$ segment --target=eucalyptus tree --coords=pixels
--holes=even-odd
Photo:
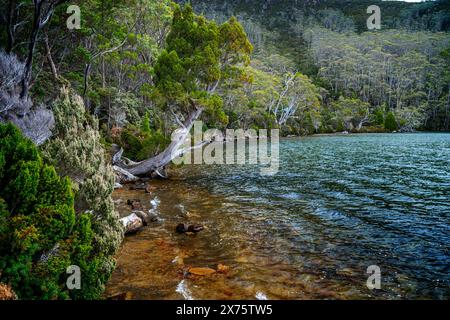
[[[216,119],[221,122],[227,122],[227,118],[222,108],[223,104],[221,88],[242,82],[244,67],[249,64],[250,56],[253,48],[246,35],[243,28],[234,17],[220,26],[215,23],[195,14],[189,4],[182,8],[178,6],[175,7],[171,29],[167,37],[165,49],[160,55],[155,65],[155,94],[164,104],[166,110],[173,115],[180,128],[169,146],[161,153],[154,157],[138,163],[131,163],[120,159],[119,154],[114,158],[117,165],[121,167],[133,175],[145,175],[155,172],[159,172],[176,157],[181,156],[183,151],[181,147],[184,143],[195,121],[202,115]]]
[[[299,73],[291,73],[287,72],[283,77],[278,86],[277,94],[273,98],[271,102],[268,106],[268,112],[274,115],[276,121],[279,126],[283,126],[292,118],[302,118],[307,113],[311,111],[317,111],[320,107],[320,95],[318,89],[311,81],[308,77]],[[309,114],[311,115],[315,112]]]
[[[386,105],[388,109],[418,108],[418,112],[426,112],[438,105],[447,91],[448,81],[444,75],[450,64],[440,55],[450,44],[450,39],[447,34],[424,32],[409,33],[397,30],[391,30],[380,32],[368,32],[361,34],[345,34],[334,32],[321,28],[313,28],[307,32],[306,38],[310,40],[310,45],[313,58],[319,69],[318,76],[326,81],[334,95],[356,96],[362,100],[376,106]]]

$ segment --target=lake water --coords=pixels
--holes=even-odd
[[[146,209],[152,209],[160,215],[161,220],[134,236],[127,237],[118,255],[118,265],[107,288],[106,295],[129,292],[137,299],[252,299],[259,298],[280,299],[407,299],[429,298],[446,299],[450,297],[449,281],[450,261],[449,253],[450,231],[450,134],[378,134],[335,136],[317,136],[282,140],[280,147],[280,172],[275,176],[261,176],[258,166],[186,166],[174,171],[172,180],[150,182],[156,187],[152,194],[127,190],[116,191],[117,207],[123,216],[131,212],[125,203],[127,199],[141,199]],[[191,267],[216,267],[219,263],[230,267],[230,272],[203,277],[188,275],[186,271]],[[175,234],[175,226],[181,222],[203,223],[207,229],[194,236]],[[376,265],[381,270],[381,290],[370,290],[367,286],[367,267]]]

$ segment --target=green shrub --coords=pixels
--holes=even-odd
[[[150,123],[150,119],[148,111],[143,118],[142,121],[141,127],[141,131],[145,133],[149,133],[151,132]]]
[[[385,120],[384,126],[386,130],[391,131],[395,131],[398,129],[398,125],[394,114],[393,112],[389,112],[386,117]]]
[[[123,147],[124,151],[124,156],[136,161],[141,161],[156,155],[164,150],[165,147],[170,143],[170,139],[166,138],[160,130],[155,130],[143,124],[146,122],[148,123],[148,117],[144,117],[141,129],[130,125],[124,128],[121,133],[120,138],[114,142]]]
[[[373,121],[375,125],[384,125],[385,121],[384,113],[385,115],[385,113],[383,109],[381,108],[377,108],[374,112],[373,117]]]
[[[86,235],[87,230],[91,228],[92,250],[89,255],[85,248],[79,252],[78,264],[84,271],[82,281],[83,290],[75,290],[72,294],[72,298],[83,299],[96,299],[100,297],[106,283],[115,267],[114,256],[122,241],[123,233],[118,214],[114,209],[112,194],[114,186],[114,174],[101,143],[97,120],[86,113],[84,104],[80,96],[76,95],[69,89],[64,88],[60,96],[53,105],[55,120],[54,138],[43,146],[42,152],[46,160],[52,163],[60,175],[66,175],[72,178],[75,191],[75,211],[80,214],[87,212],[93,217],[90,225],[86,219],[77,224],[80,235]]]
[[[46,299],[69,298],[72,294],[65,285],[67,276],[66,270],[69,265],[79,265],[83,274],[88,271],[88,264],[81,264],[91,252],[92,234],[89,215],[84,214],[76,215],[74,208],[74,196],[70,179],[59,177],[54,167],[44,164],[36,148],[31,141],[24,137],[20,131],[11,124],[0,124],[0,282],[9,283],[21,299]]]

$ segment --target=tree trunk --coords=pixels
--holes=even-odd
[[[84,77],[83,94],[83,99],[85,100],[88,87],[89,75],[91,67],[91,63],[87,63],[85,66],[84,73]]]
[[[14,1],[10,0],[9,3],[7,19],[7,44],[6,51],[9,55],[11,53],[14,46],[14,25],[15,21],[14,17],[16,16],[16,11],[14,7]]]
[[[56,67],[51,54],[51,50],[49,44],[48,36],[46,34],[45,41],[45,45],[47,61],[48,61],[52,74],[54,79],[56,80],[58,79],[58,75]]]
[[[32,30],[28,46],[28,52],[26,61],[25,66],[24,75],[22,79],[21,85],[22,89],[20,96],[23,99],[27,98],[31,79],[31,75],[33,62],[33,57],[36,44],[37,38],[40,28],[41,9],[41,5],[39,4],[35,6]]]
[[[196,108],[189,116],[185,122],[183,128],[181,128],[176,136],[172,137],[172,142],[163,152],[152,158],[136,163],[127,163],[121,159],[121,154],[120,150],[113,158],[113,164],[121,168],[134,176],[147,176],[155,172],[159,175],[164,177],[161,172],[171,161],[182,155],[184,150],[181,148],[190,133],[194,123],[202,113],[203,109],[201,108]]]

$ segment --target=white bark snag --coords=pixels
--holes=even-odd
[[[130,163],[121,159],[121,153],[124,151],[119,151],[113,158],[115,167],[119,167],[124,171],[135,177],[148,175],[154,172],[164,172],[164,167],[168,165],[172,160],[182,155],[182,153],[186,151],[181,149],[192,128],[194,123],[200,116],[203,110],[202,108],[196,108],[189,116],[185,122],[184,127],[179,130],[176,136],[173,136],[171,144],[161,153],[154,157],[137,163]]]
[[[140,179],[127,171],[115,165],[113,167],[116,177],[116,182],[118,182],[120,184],[125,183],[129,183],[136,182]]]

